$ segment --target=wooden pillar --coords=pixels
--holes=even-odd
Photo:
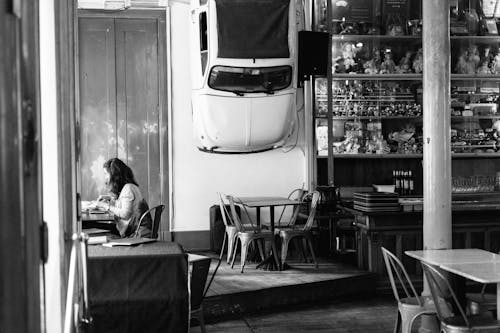
[[[423,138],[424,142],[423,165],[423,194],[424,198],[423,231],[423,249],[444,249],[451,248],[452,244],[451,197],[451,158],[450,135],[450,57],[451,53],[449,37],[449,1],[432,1],[422,0],[423,10],[423,53],[424,57],[423,82]],[[419,333],[437,331],[435,319],[424,315]],[[424,283],[423,295],[430,295],[427,283]]]

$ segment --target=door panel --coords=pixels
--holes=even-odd
[[[95,199],[99,193],[104,193],[104,176],[102,166],[107,159],[117,156],[118,146],[116,115],[115,36],[113,19],[101,18],[97,19],[79,19],[79,52],[80,80],[79,84],[80,102],[81,154],[81,192],[83,200]]]
[[[157,24],[155,20],[139,19],[117,19],[115,23],[116,31],[116,58],[118,141],[125,143],[124,150],[118,149],[119,157],[126,161],[133,170],[142,192],[147,201],[152,205],[160,204],[161,182],[160,176],[159,121],[158,60],[158,43]]]

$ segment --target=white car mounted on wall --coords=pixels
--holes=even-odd
[[[297,122],[296,109],[297,74],[297,33],[296,10],[294,0],[191,0],[191,64],[193,123],[195,140],[199,149],[203,151],[221,153],[247,153],[263,151],[283,146],[292,133]]]

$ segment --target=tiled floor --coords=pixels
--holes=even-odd
[[[397,308],[394,299],[384,296],[367,299],[360,298],[339,300],[322,304],[289,307],[279,312],[269,313],[248,314],[240,317],[211,324],[206,326],[207,332],[230,333],[262,333],[305,332],[309,333],[318,332],[343,333],[385,333],[392,332]],[[200,332],[199,326],[191,327],[191,332],[196,333]],[[419,323],[415,322],[412,332],[418,332]]]

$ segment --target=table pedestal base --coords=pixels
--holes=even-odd
[[[258,264],[256,268],[270,271],[277,271],[281,270],[278,264],[275,262],[273,254],[271,253],[265,259],[265,260]]]

